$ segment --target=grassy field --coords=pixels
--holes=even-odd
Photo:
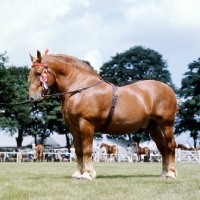
[[[174,180],[167,180],[157,177],[161,171],[161,163],[94,163],[94,166],[97,173],[97,178],[93,181],[80,181],[71,179],[71,175],[75,171],[76,163],[0,163],[0,200],[16,200],[20,199],[25,200],[79,200],[127,200],[132,199],[143,200],[147,199],[160,200],[164,199],[167,200],[195,200],[200,199],[200,164],[177,164],[178,178]]]

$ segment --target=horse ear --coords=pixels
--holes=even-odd
[[[34,61],[34,57],[29,53],[32,63]]]
[[[41,59],[41,54],[39,50],[37,50],[37,59],[38,63],[41,63],[42,57]]]

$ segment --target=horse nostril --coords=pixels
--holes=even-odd
[[[32,97],[28,100],[33,101],[34,101],[34,97],[33,99]]]

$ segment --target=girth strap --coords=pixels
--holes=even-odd
[[[112,86],[113,91],[113,95],[112,104],[110,108],[110,110],[106,120],[103,126],[101,127],[100,132],[104,132],[107,128],[111,121],[113,116],[116,104],[118,97],[118,92],[116,86],[115,87],[112,83],[108,83]]]

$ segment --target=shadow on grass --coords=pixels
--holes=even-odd
[[[95,178],[98,179],[106,179],[104,178],[110,179],[125,178],[159,178],[159,175],[99,175]]]
[[[131,178],[159,178],[159,175],[97,175],[96,179],[113,179],[124,178],[122,179]],[[64,178],[71,179],[73,178],[70,176],[64,176]],[[58,176],[57,178],[59,178]]]

